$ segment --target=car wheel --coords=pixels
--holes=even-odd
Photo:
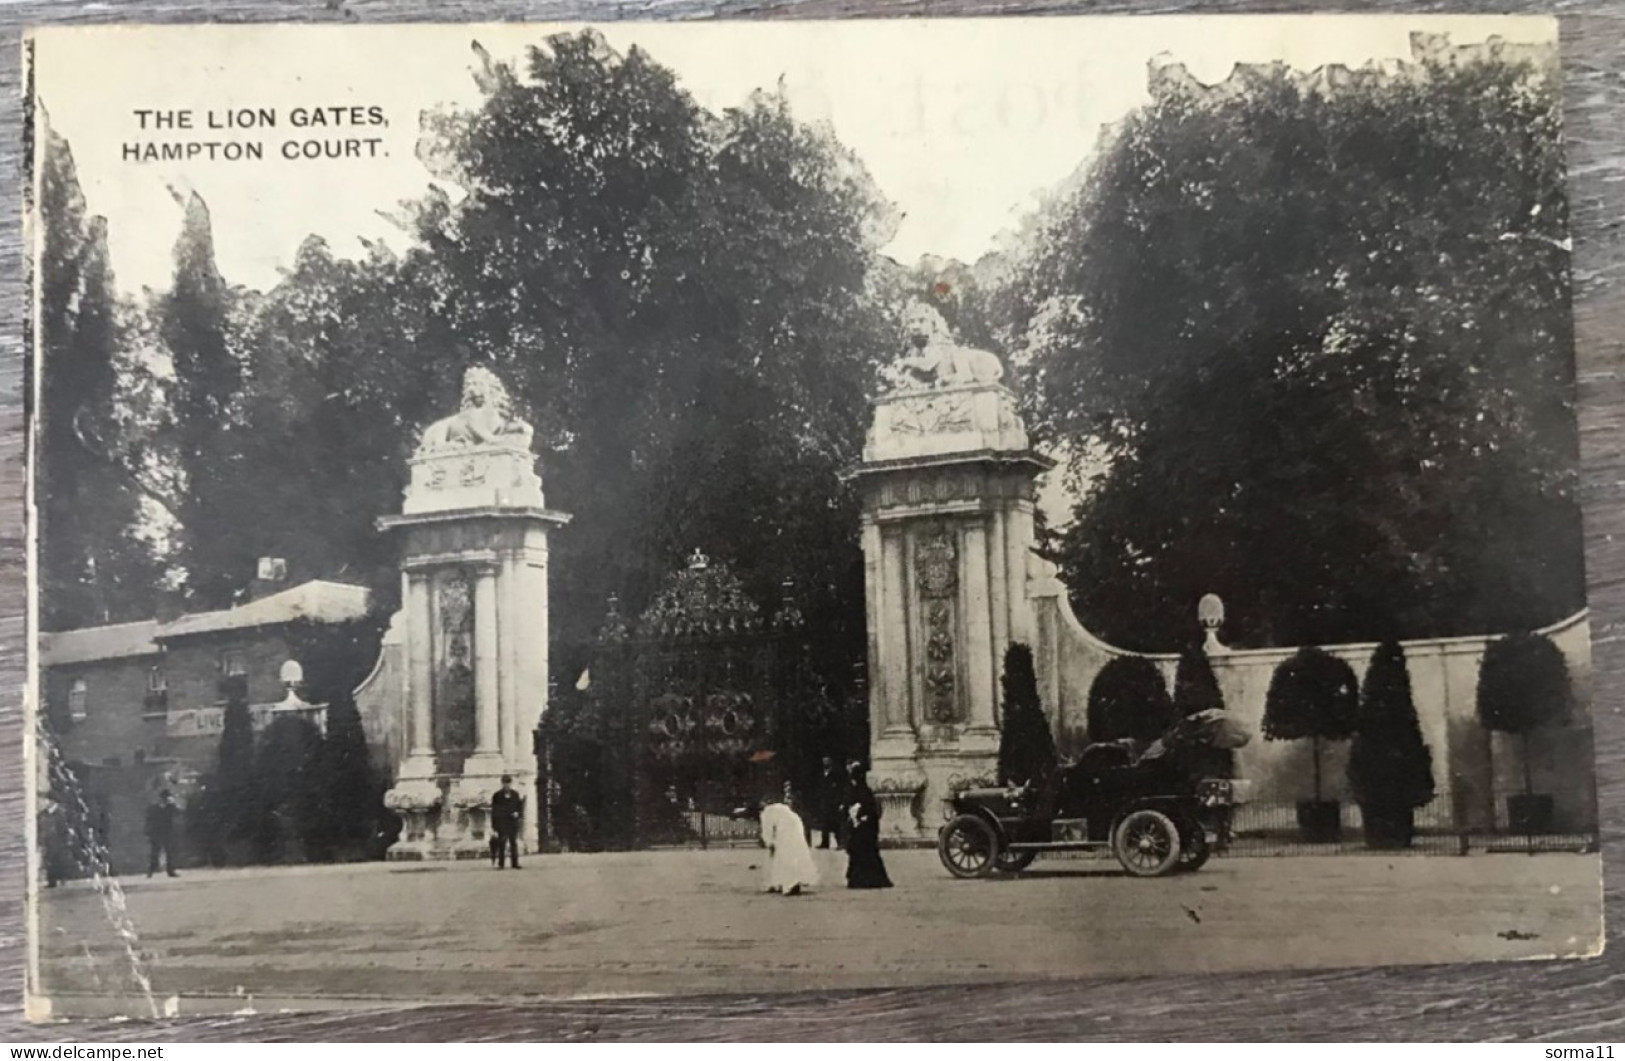
[[[998,852],[995,862],[998,871],[1008,873],[1015,873],[1025,869],[1037,858],[1037,851],[1011,851],[1004,848]]]
[[[1112,849],[1122,867],[1132,875],[1143,877],[1163,876],[1173,871],[1179,866],[1182,846],[1177,826],[1165,813],[1151,809],[1140,809],[1127,814],[1116,827]]]
[[[994,868],[999,858],[997,837],[992,827],[980,818],[970,815],[960,815],[949,822],[940,833],[938,848],[941,861],[951,874],[960,878],[986,877]]]
[[[1203,867],[1212,855],[1212,845],[1207,841],[1205,833],[1198,828],[1183,839],[1178,868],[1180,872],[1194,872]]]

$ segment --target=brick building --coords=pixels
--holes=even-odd
[[[307,665],[313,631],[353,624],[367,616],[371,599],[365,587],[313,580],[226,610],[181,615],[169,621],[152,620],[44,634],[40,643],[41,707],[45,722],[58,741],[63,763],[77,776],[93,822],[104,829],[115,872],[136,872],[145,861],[144,814],[158,788],[172,787],[184,807],[199,778],[213,769],[228,699],[235,693],[248,699],[256,732],[290,709],[308,714],[319,727],[325,726],[325,710],[289,700],[282,669],[290,659]]]

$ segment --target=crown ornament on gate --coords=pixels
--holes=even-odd
[[[745,633],[762,629],[763,621],[758,606],[749,597],[742,583],[724,563],[713,560],[699,549],[695,549],[684,568],[669,576],[659,593],[640,618],[638,635],[665,637]]]

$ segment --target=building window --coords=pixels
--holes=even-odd
[[[150,716],[167,714],[167,676],[160,666],[154,666],[149,669],[148,682],[148,690],[144,698],[143,707],[144,714]]]
[[[223,701],[246,700],[248,695],[247,665],[242,650],[229,649],[222,652],[220,658],[220,678],[217,684],[217,695]]]
[[[70,687],[68,701],[70,719],[75,722],[80,722],[85,720],[87,716],[87,682],[82,678],[75,678]]]

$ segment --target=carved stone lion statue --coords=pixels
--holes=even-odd
[[[533,434],[533,427],[512,415],[511,400],[504,385],[492,371],[482,366],[472,366],[465,373],[460,407],[457,413],[428,425],[423,433],[417,449],[420,454],[499,444],[504,446],[529,450]]]
[[[899,387],[940,387],[977,383],[996,383],[1004,377],[1004,366],[994,353],[964,346],[954,342],[943,319],[938,312],[921,302],[910,307],[905,319],[910,339],[918,353],[898,360],[892,368]]]

